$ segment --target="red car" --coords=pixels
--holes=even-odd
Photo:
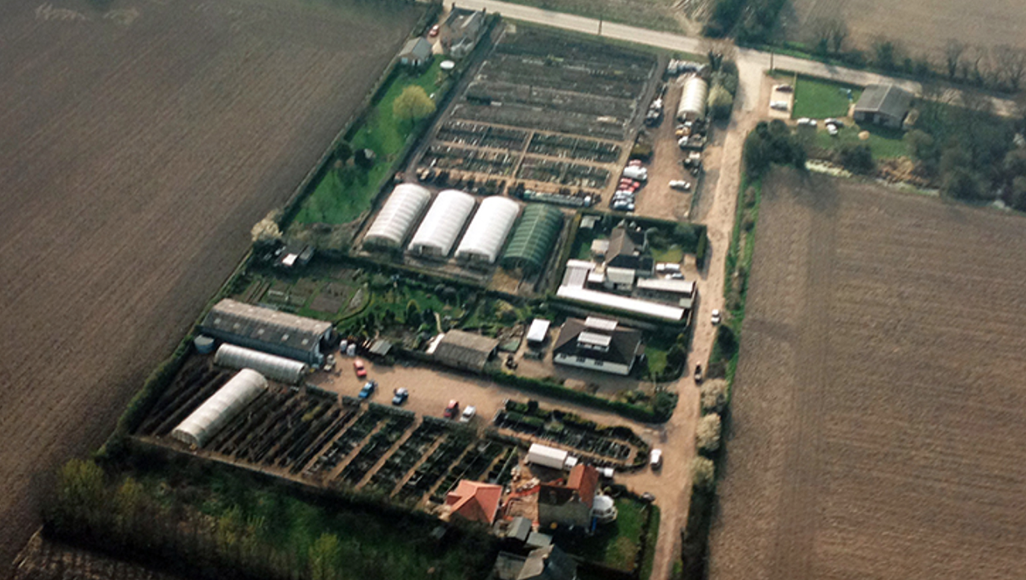
[[[357,377],[362,378],[367,376],[367,371],[364,362],[360,359],[354,359],[353,366]]]
[[[427,37],[431,38],[435,37],[439,34],[440,30],[440,25],[436,24],[430,30]]]
[[[445,409],[442,417],[449,419],[455,419],[459,413],[459,406],[457,400],[451,400]]]

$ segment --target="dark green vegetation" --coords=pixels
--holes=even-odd
[[[405,68],[396,69],[382,93],[362,119],[347,135],[348,147],[337,148],[335,164],[322,177],[295,217],[295,222],[299,224],[323,223],[332,224],[343,224],[354,220],[369,209],[374,198],[387,178],[389,178],[402,158],[402,152],[410,141],[411,136],[416,135],[430,122],[430,118],[422,118],[414,121],[396,118],[393,104],[407,87],[418,86],[437,99],[444,95],[452,81],[439,67],[442,60],[437,60],[423,71],[411,71]],[[355,153],[363,149],[374,151],[374,162],[360,163]]]
[[[710,80],[710,90],[708,98],[708,106],[712,120],[723,120],[729,118],[732,111],[739,83],[738,69],[736,63],[732,60],[724,60],[724,55],[711,51],[708,55],[710,67],[713,71]]]
[[[801,141],[782,120],[777,119],[770,122],[761,121],[750,134],[745,141],[744,152],[745,173],[752,179],[756,179],[765,173],[773,165],[790,165],[804,171],[807,155],[804,146]],[[735,228],[735,237],[737,232]]]
[[[554,538],[554,543],[568,553],[619,570],[631,573],[643,567],[643,559],[650,551],[654,552],[654,547],[659,521],[658,508],[628,496],[622,496],[614,500],[619,514],[615,522],[598,526],[593,536],[584,536],[577,531],[560,530]],[[649,578],[644,573],[640,578]]]
[[[760,44],[769,41],[776,25],[777,18],[786,0],[715,0],[711,15],[705,26],[704,33],[709,36],[718,38],[733,34],[739,43],[749,45]]]
[[[46,516],[47,533],[105,552],[134,557],[151,564],[196,578],[299,579],[321,580],[419,578],[434,570],[432,577],[455,579],[485,578],[496,553],[495,541],[482,530],[450,528],[444,541],[432,539],[431,532],[439,525],[435,518],[340,493],[320,496],[309,495],[227,468],[191,458],[139,450],[132,465],[102,467],[92,462],[72,461],[59,472],[55,501]]]
[[[1015,132],[1026,129],[1026,120],[1022,116],[1012,120],[1000,118],[992,114],[988,100],[980,96],[963,93],[964,97],[957,107],[930,100],[923,100],[918,106],[920,113],[915,129],[905,136],[905,143],[921,174],[939,186],[943,194],[961,200],[973,202],[988,202],[998,199],[1017,209],[1026,210],[1026,149],[1014,145]]]

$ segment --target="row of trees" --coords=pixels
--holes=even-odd
[[[713,7],[713,11],[704,29],[704,34],[710,37],[719,38],[734,34],[740,44],[761,44],[769,41],[776,26],[779,14],[787,0],[717,0]]]
[[[745,168],[749,179],[756,179],[764,174],[773,164],[793,166],[798,169],[804,171],[807,158],[806,150],[801,141],[782,120],[776,119],[769,122],[761,121],[746,139],[744,150]]]
[[[55,499],[45,515],[46,530],[61,539],[120,556],[133,558],[191,577],[221,580],[225,577],[259,580],[366,580],[421,577],[432,566],[438,566],[438,578],[463,578],[466,574],[486,574],[495,553],[494,541],[478,530],[454,530],[447,545],[428,545],[428,532],[437,524],[394,508],[386,517],[362,512],[340,513],[338,500],[333,507],[317,506],[277,494],[257,495],[249,484],[230,478],[222,482],[228,490],[206,499],[205,505],[214,507],[215,515],[206,515],[191,507],[178,486],[168,486],[160,499],[133,477],[112,478],[95,462],[72,460],[59,471]],[[208,491],[186,486],[193,500],[200,503]]]

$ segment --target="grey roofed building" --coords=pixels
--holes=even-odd
[[[507,552],[500,552],[495,565],[495,577],[499,580],[575,580],[577,576],[577,565],[571,557],[557,547],[552,545],[532,550],[527,557],[517,555]]]
[[[434,348],[433,353],[435,359],[444,364],[457,368],[482,372],[486,364],[498,348],[499,340],[459,330],[450,330],[441,336]]]
[[[868,122],[888,127],[897,128],[901,127],[910,109],[913,95],[907,91],[891,84],[885,85],[870,85],[866,87],[855,106],[853,117],[855,121],[861,123]]]
[[[591,317],[586,320],[568,318],[562,327],[553,347],[553,362],[624,375],[629,373],[641,348],[642,334],[639,330],[622,328],[614,321]],[[610,323],[604,327],[600,323]]]
[[[420,66],[426,63],[432,57],[432,48],[431,43],[422,37],[418,37],[407,42],[399,54],[399,59],[402,64],[413,66]]]
[[[638,271],[651,271],[653,267],[653,261],[651,257],[646,255],[647,245],[647,240],[643,231],[638,228],[628,228],[622,225],[614,228],[610,234],[608,249],[605,254],[605,267],[627,268]]]
[[[484,27],[485,17],[485,10],[477,11],[462,8],[454,7],[441,29],[440,38],[442,45],[448,50],[450,55],[456,58],[461,58],[470,53],[479,38]]]
[[[206,316],[200,326],[203,333],[226,342],[314,364],[323,363],[322,342],[330,340],[333,330],[331,322],[320,321],[228,299],[224,299],[217,303]]]

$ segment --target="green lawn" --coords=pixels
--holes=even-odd
[[[806,117],[816,119],[847,116],[850,103],[857,101],[862,91],[861,87],[843,84],[805,76],[799,75],[795,88],[794,103],[792,118],[799,118]],[[848,89],[852,92],[850,101],[847,93]]]
[[[684,260],[684,250],[678,244],[674,244],[665,248],[651,248],[651,252],[653,259],[657,262],[680,263]]]
[[[647,519],[643,503],[632,499],[620,498],[615,500],[619,515],[615,522],[598,526],[595,534],[589,537],[559,532],[555,536],[554,542],[568,553],[624,571],[631,571],[635,564],[642,531]]]
[[[378,160],[368,172],[351,164],[341,169],[332,169],[328,171],[299,210],[295,221],[302,224],[317,223],[342,224],[355,220],[368,209],[375,195],[394,170],[407,139],[417,126],[409,123],[396,121],[393,114],[393,102],[405,87],[412,85],[422,86],[429,95],[435,92],[437,101],[443,93],[444,85],[439,85],[441,59],[435,59],[434,63],[420,75],[414,75],[404,72],[397,75],[380,101],[372,106],[364,124],[356,129],[351,140],[353,150],[366,148],[375,151]]]
[[[842,128],[836,137],[830,136],[824,128],[816,131],[814,146],[819,149],[830,151],[838,149],[845,144],[867,143],[870,148],[875,159],[889,159],[901,157],[907,155],[907,149],[903,138],[904,134],[901,130],[870,126],[864,127],[852,126]],[[869,140],[861,141],[857,135],[864,129],[870,133]]]

